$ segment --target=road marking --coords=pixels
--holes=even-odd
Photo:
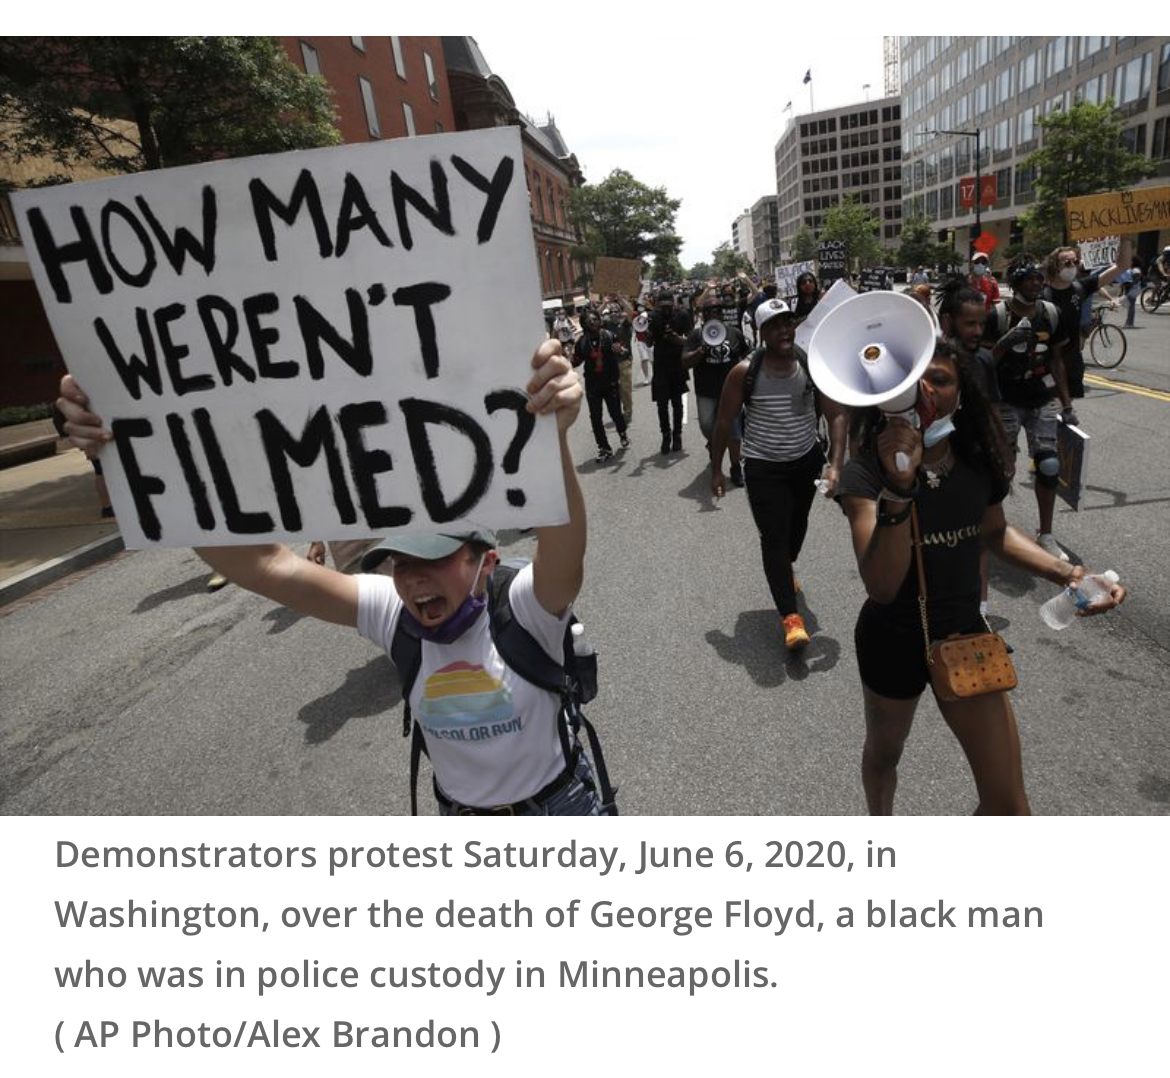
[[[1106,388],[1118,390],[1144,396],[1164,402],[1170,402],[1170,393],[1148,388],[1110,380],[1098,375],[1086,374],[1083,379],[1091,384]]]

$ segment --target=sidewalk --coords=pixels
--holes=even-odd
[[[82,453],[59,440],[55,455],[0,468],[0,606],[122,549],[122,540],[113,519],[101,519],[91,466]],[[44,435],[45,421],[0,429],[0,448]]]

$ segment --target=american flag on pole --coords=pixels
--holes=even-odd
[[[811,82],[811,69],[808,69],[805,75],[803,80],[803,84],[807,84],[807,83]]]

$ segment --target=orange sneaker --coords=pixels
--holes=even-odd
[[[785,632],[785,645],[790,650],[798,650],[810,644],[810,638],[806,630],[803,620],[799,614],[793,614],[783,618],[783,625]]]

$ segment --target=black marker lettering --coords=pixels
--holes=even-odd
[[[140,212],[150,227],[165,257],[176,274],[182,275],[188,257],[199,264],[208,276],[213,272],[215,264],[215,246],[217,223],[217,205],[215,191],[210,185],[205,185],[202,190],[201,208],[202,241],[198,240],[186,227],[178,226],[171,237],[158,219],[142,194],[135,197],[135,202]]]
[[[308,169],[303,169],[299,175],[287,205],[281,202],[259,178],[253,179],[249,184],[254,216],[263,246],[265,257],[270,262],[278,260],[272,218],[273,213],[287,224],[293,225],[303,205],[307,205],[317,238],[320,256],[324,259],[332,254],[332,245],[318,190],[312,175]]]
[[[165,366],[176,395],[182,396],[187,393],[215,389],[215,382],[211,375],[206,373],[186,377],[181,370],[181,361],[190,354],[190,348],[185,344],[173,342],[170,333],[170,323],[178,320],[186,313],[186,306],[180,303],[174,303],[157,310],[154,315],[155,330]]]
[[[259,375],[265,378],[294,378],[299,372],[299,365],[294,361],[278,361],[270,359],[270,346],[279,341],[280,333],[276,328],[261,325],[260,316],[275,313],[279,307],[279,301],[275,293],[262,293],[244,299],[242,306]]]
[[[511,157],[503,157],[490,181],[459,156],[453,154],[452,163],[463,177],[487,196],[477,229],[477,241],[482,245],[491,239],[503,201],[506,195],[514,173],[514,163]]]
[[[92,281],[99,294],[109,294],[113,288],[113,280],[101,257],[99,249],[83,209],[78,206],[72,206],[70,213],[78,238],[74,241],[57,245],[40,208],[29,209],[27,219],[38,254],[58,302],[67,303],[72,301],[71,291],[62,269],[64,265],[74,262],[85,262]]]
[[[176,413],[168,413],[166,418],[171,440],[179,460],[188,489],[191,495],[197,523],[205,532],[215,529],[215,517],[208,497],[206,485],[196,465],[191,445],[183,418]]]
[[[436,160],[431,160],[431,175],[434,205],[429,204],[420,193],[401,179],[397,172],[391,172],[391,192],[402,245],[407,250],[411,250],[413,243],[407,211],[408,202],[440,232],[451,237],[455,234],[451,218],[447,179],[441,164]]]
[[[274,525],[271,515],[265,512],[247,512],[240,508],[237,493],[226,461],[206,409],[200,408],[193,411],[192,417],[204,451],[218,499],[223,509],[225,526],[235,534],[255,534],[271,531]]]
[[[116,200],[110,199],[101,209],[100,222],[102,243],[107,260],[117,275],[125,284],[135,287],[142,287],[148,284],[157,265],[157,257],[147,232],[132,212]],[[142,267],[136,272],[128,271],[114,252],[111,231],[112,220],[115,213],[128,225],[141,247]]]
[[[315,309],[305,296],[294,296],[294,304],[305,349],[308,368],[311,378],[318,381],[324,377],[324,359],[320,342],[326,342],[336,354],[357,373],[363,377],[371,374],[373,364],[367,312],[360,293],[350,287],[345,293],[350,317],[352,340],[348,340]]]
[[[452,292],[449,286],[435,282],[425,282],[416,285],[400,288],[393,293],[393,302],[398,306],[412,306],[415,311],[416,325],[424,367],[427,378],[436,378],[439,373],[439,356],[437,346],[435,322],[430,307],[447,299]]]
[[[132,398],[139,401],[142,397],[142,382],[157,396],[161,396],[163,391],[162,380],[149,319],[145,309],[136,307],[136,318],[144,359],[132,351],[126,359],[122,354],[103,318],[95,317],[94,330]]]
[[[143,534],[150,541],[159,541],[162,533],[161,524],[151,502],[152,496],[164,494],[166,486],[160,477],[142,474],[131,440],[137,438],[145,438],[153,435],[153,426],[148,418],[134,419],[115,419],[110,426],[111,432],[135,507]]]
[[[365,427],[383,425],[387,422],[386,406],[380,400],[342,406],[338,419],[347,448],[351,470],[364,516],[368,525],[374,528],[390,528],[406,526],[413,518],[413,511],[406,507],[385,507],[378,500],[376,476],[394,469],[389,452],[366,449],[363,433]]]
[[[306,469],[324,452],[333,494],[333,501],[341,524],[353,524],[357,518],[348,487],[330,416],[327,407],[323,405],[306,421],[300,440],[295,439],[272,412],[266,409],[255,414],[276,493],[283,526],[290,531],[301,531],[302,519],[287,459]]]
[[[196,305],[223,386],[232,386],[234,373],[238,373],[246,382],[255,383],[257,374],[234,350],[239,331],[239,320],[234,306],[222,297],[208,295],[198,298]],[[222,329],[216,317],[217,313],[223,320]]]
[[[434,523],[444,523],[467,515],[484,495],[490,484],[493,460],[490,438],[469,415],[441,402],[416,399],[403,399],[398,404],[404,415],[423,502]],[[462,493],[452,501],[448,501],[443,493],[427,428],[435,424],[445,426],[462,434],[472,443],[475,455],[472,473]]]
[[[341,203],[338,215],[335,256],[339,258],[346,252],[351,234],[359,229],[368,227],[381,245],[385,247],[393,247],[394,245],[381,226],[376,214],[370,205],[361,184],[351,173],[346,173]]]

